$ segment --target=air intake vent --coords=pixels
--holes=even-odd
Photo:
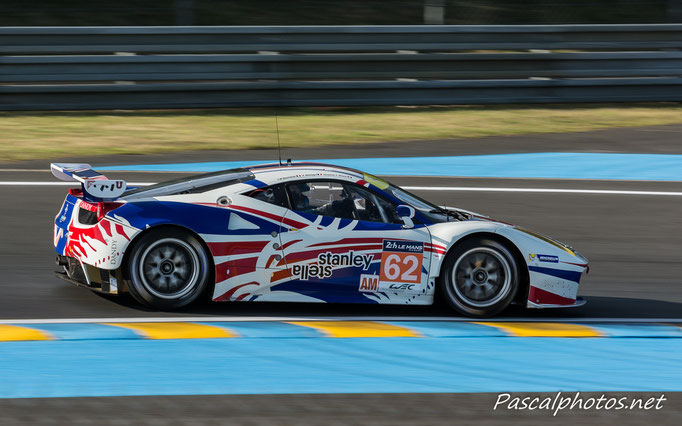
[[[88,225],[93,225],[97,223],[97,213],[81,208],[79,208],[78,219],[81,224]]]

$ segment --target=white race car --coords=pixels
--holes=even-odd
[[[62,270],[58,274],[64,279],[106,293],[129,292],[138,302],[163,310],[179,309],[209,292],[214,301],[330,302],[429,305],[439,293],[455,310],[470,316],[488,316],[498,313],[514,302],[532,308],[578,307],[585,302],[576,296],[581,276],[588,270],[587,259],[570,247],[545,236],[464,210],[436,206],[383,180],[356,170],[318,163],[268,164],[194,176],[133,189],[120,180],[109,180],[85,164],[52,164],[55,177],[81,183],[81,189],[71,189],[55,221],[54,242]]]

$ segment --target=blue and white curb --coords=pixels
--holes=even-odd
[[[629,391],[661,392],[682,391],[682,328],[674,324],[571,323],[550,322],[360,321],[179,321],[140,322],[119,320],[119,322],[67,323],[1,322],[0,330],[6,341],[0,343],[0,398],[74,397],[155,395],[342,393]]]

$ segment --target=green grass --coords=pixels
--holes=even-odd
[[[285,109],[278,112],[281,143],[286,147],[368,143],[394,141],[469,138],[489,136],[589,131],[608,128],[642,126],[682,123],[682,106],[675,104],[645,104],[641,105],[604,105],[471,107],[377,108],[323,108]],[[222,109],[217,110],[81,112],[0,113],[0,162],[42,158],[128,153],[135,154],[197,150],[230,150],[252,148],[271,148],[276,146],[275,125],[272,111],[264,109],[239,110]]]

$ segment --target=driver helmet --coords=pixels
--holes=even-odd
[[[304,194],[310,191],[310,186],[306,183],[296,183],[289,186],[290,194],[292,199],[292,203],[295,210],[301,210],[307,208],[309,205],[309,198]]]

